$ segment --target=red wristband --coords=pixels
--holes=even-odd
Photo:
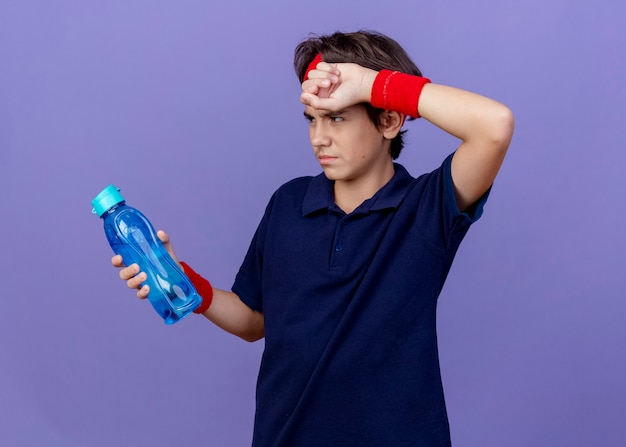
[[[184,272],[190,280],[198,293],[202,299],[200,306],[193,313],[201,314],[205,312],[211,305],[213,297],[213,289],[209,281],[194,271],[189,265],[184,262],[181,262]]]
[[[384,69],[379,72],[376,77],[372,87],[371,98],[370,103],[375,107],[398,112],[415,118],[419,118],[418,108],[419,100],[424,85],[431,82],[428,78],[421,77]]]

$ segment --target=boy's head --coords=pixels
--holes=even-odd
[[[294,62],[294,67],[299,80],[303,82],[306,70],[317,54],[321,54],[323,61],[330,63],[354,63],[378,71],[385,69],[421,76],[421,72],[401,46],[394,40],[382,34],[370,31],[360,31],[351,33],[343,33],[337,32],[331,35],[321,36],[313,36],[299,44],[295,49]],[[398,157],[404,145],[403,135],[407,131],[401,131],[391,142],[390,152],[393,160]],[[376,109],[367,102],[364,106],[371,121],[378,127],[382,109]]]

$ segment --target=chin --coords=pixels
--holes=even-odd
[[[341,170],[336,167],[326,166],[321,165],[322,170],[327,178],[332,181],[343,180],[345,179],[345,173],[342,173]]]
[[[334,173],[333,170],[327,169],[323,169],[323,171],[325,175],[329,180],[334,181],[342,180],[342,176],[338,175],[335,171]]]

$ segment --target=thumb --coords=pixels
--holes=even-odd
[[[163,244],[165,248],[168,253],[179,266],[180,268],[180,262],[177,256],[174,251],[169,235],[164,231],[163,230],[159,230],[158,232],[157,230],[157,235],[160,240]]]
[[[300,97],[300,101],[305,105],[307,105],[315,109],[324,109],[327,105],[332,105],[332,100],[326,97],[321,97],[317,95],[309,93],[302,93]]]
[[[305,105],[307,105],[315,109],[325,110],[332,111],[340,110],[343,103],[339,100],[335,98],[323,97],[316,95],[308,93],[302,93],[300,97],[300,101]]]

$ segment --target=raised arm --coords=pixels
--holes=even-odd
[[[426,84],[423,88],[418,107],[419,115],[443,130],[458,138],[462,141],[452,160],[452,175],[458,207],[461,211],[465,211],[479,199],[491,186],[501,166],[513,135],[514,121],[512,113],[508,107],[489,98],[455,88],[434,84]]]
[[[421,91],[401,86],[407,89],[400,92],[384,92],[384,97],[412,96],[410,101],[400,101],[403,109],[408,104],[415,103],[413,109],[408,111],[396,110],[391,103],[387,109],[404,114],[420,116],[462,141],[452,160],[452,175],[458,207],[462,211],[466,211],[486,192],[493,182],[499,170],[512,138],[514,127],[513,113],[505,105],[483,96],[459,89],[431,83],[420,86]],[[309,73],[309,78],[302,85],[301,102],[315,108],[330,110],[340,110],[356,103],[371,102],[373,86],[379,73],[355,64],[330,64],[323,62]],[[386,89],[400,88],[396,77],[393,82],[378,82]]]

